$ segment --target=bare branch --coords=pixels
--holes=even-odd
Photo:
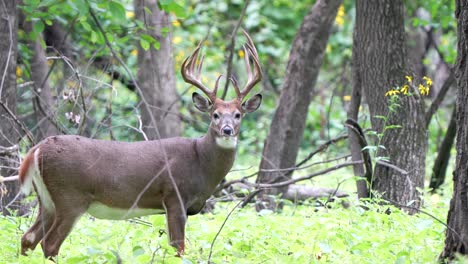
[[[9,182],[15,181],[19,180],[19,176],[17,175],[12,175],[14,176],[4,177],[0,176],[0,183]]]
[[[16,116],[8,107],[2,100],[0,100],[0,104],[3,108],[10,116],[20,127],[26,135],[27,137],[34,146],[36,143],[33,136],[29,130],[24,124],[24,123],[19,120]]]
[[[382,160],[377,160],[376,163],[377,164],[393,169],[404,175],[408,175],[408,172],[405,170],[400,168],[395,165]]]
[[[250,186],[258,188],[277,188],[282,187],[298,182],[305,180],[311,179],[311,178],[331,172],[348,166],[352,166],[356,164],[361,164],[364,162],[361,160],[359,161],[352,161],[339,164],[338,164],[334,166],[305,176],[296,178],[281,182],[269,184],[257,184],[244,181],[243,183]]]

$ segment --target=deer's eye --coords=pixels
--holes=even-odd
[[[219,114],[215,113],[213,115],[214,120],[215,119],[219,119]]]
[[[236,113],[234,117],[236,118],[234,119],[240,119],[241,115],[240,113]]]

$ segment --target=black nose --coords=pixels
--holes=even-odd
[[[229,136],[233,134],[233,129],[229,127],[224,127],[223,129],[223,133],[224,135],[228,135]]]

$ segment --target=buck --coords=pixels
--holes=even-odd
[[[236,147],[243,115],[254,111],[260,106],[262,98],[259,93],[244,101],[250,91],[262,78],[261,70],[256,49],[250,37],[244,31],[247,41],[244,47],[244,57],[248,75],[246,86],[241,91],[234,77],[229,78],[237,95],[236,99],[228,101],[217,98],[218,76],[213,90],[208,89],[200,80],[203,58],[199,54],[202,42],[182,64],[181,73],[185,81],[200,89],[208,98],[194,92],[192,98],[196,109],[210,114],[211,122],[208,131],[203,137],[194,139],[180,137],[131,143],[123,142],[98,140],[72,135],[54,136],[47,138],[31,149],[25,157],[20,167],[19,175],[23,192],[28,193],[34,187],[39,201],[39,209],[37,219],[30,229],[22,236],[20,252],[24,255],[41,243],[45,257],[50,258],[57,256],[61,245],[72,229],[76,221],[86,212],[97,218],[118,220],[153,214],[166,214],[166,218],[170,245],[175,247],[179,256],[183,254],[185,247],[185,227],[187,216],[198,214],[216,187],[231,169],[235,159]],[[252,69],[249,57],[252,57]]]

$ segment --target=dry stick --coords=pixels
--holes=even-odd
[[[229,47],[230,51],[227,63],[227,77],[223,93],[221,97],[224,100],[227,94],[228,89],[230,84],[229,79],[231,77],[232,71],[232,62],[234,53],[235,45],[235,41],[237,32],[242,22],[243,18],[245,15],[246,10],[249,3],[249,0],[245,0],[244,6],[242,10],[239,18],[233,30],[231,37],[231,42]]]
[[[89,12],[98,29],[101,33],[106,44],[112,54],[121,65],[130,77],[134,84],[136,89],[140,95],[140,98],[144,105],[150,116],[151,121],[154,126],[157,137],[160,138],[159,130],[156,124],[155,118],[148,103],[146,99],[143,95],[143,93],[131,71],[122,59],[118,55],[113,48],[106,35],[104,30],[91,7],[88,0],[87,1],[89,8]],[[181,195],[179,190],[175,182],[170,169],[168,165],[168,170],[169,177],[173,186],[175,190],[181,207],[182,212],[186,219],[186,214]],[[169,164],[167,153],[164,147],[161,145],[162,152],[166,166]],[[134,209],[133,207],[128,210]]]
[[[0,183],[7,182],[16,181],[20,178],[19,177],[18,175],[12,175],[14,176],[5,177],[1,177],[0,175]]]
[[[361,160],[357,161],[352,161],[339,164],[338,164],[334,166],[305,176],[296,178],[281,182],[269,184],[259,184],[247,182],[243,182],[247,185],[258,188],[277,188],[282,187],[301,181],[310,179],[317,176],[325,174],[329,172],[337,170],[344,167],[351,166],[357,164],[361,164],[364,162]]]
[[[217,233],[216,234],[211,244],[210,251],[208,259],[208,263],[211,263],[211,258],[214,245],[215,242],[217,238],[221,232],[227,221],[231,215],[235,210],[242,202],[244,200],[242,200],[238,202],[235,207],[231,209],[231,210],[226,217]]]
[[[348,137],[348,135],[344,135],[330,140],[326,142],[320,146],[314,151],[310,153],[307,157],[297,164],[296,163],[296,167],[299,167],[305,163],[309,160],[315,155],[327,149],[329,145],[334,144]]]
[[[395,170],[404,175],[408,175],[408,172],[405,170],[400,168],[395,165],[388,162],[382,160],[378,160],[377,162],[376,160],[376,164],[378,164],[392,169]]]
[[[259,171],[273,172],[280,171],[300,170],[308,168],[316,165],[333,162],[338,160],[343,159],[350,157],[350,155],[345,155],[333,159],[312,163],[308,165],[301,167],[295,167],[280,169],[260,169]],[[247,179],[252,177],[258,174],[258,171],[243,177],[242,178],[233,180],[226,182],[218,187],[214,192],[215,193],[232,185],[236,183],[244,183]]]
[[[345,122],[345,126],[347,127],[356,134],[361,151],[362,158],[364,159],[365,171],[364,177],[371,186],[372,186],[373,178],[373,173],[371,156],[368,149],[365,148],[369,145],[368,144],[365,135],[362,129],[356,121],[352,119],[347,119]],[[366,187],[367,190],[366,190],[368,198],[371,193],[367,186]]]
[[[24,124],[25,123],[21,122],[2,100],[0,100],[0,104],[3,108],[11,117],[20,127],[26,135],[32,144],[34,145],[36,144],[34,138],[31,133],[28,129]]]

